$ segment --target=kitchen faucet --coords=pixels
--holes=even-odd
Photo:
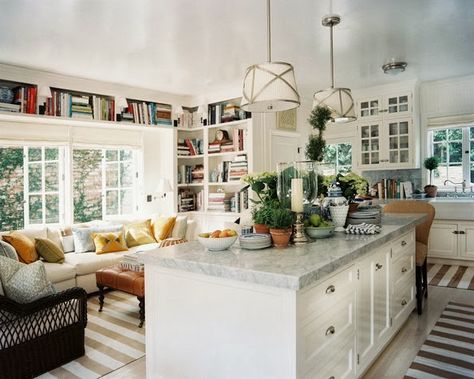
[[[444,185],[445,187],[448,182],[449,182],[455,185],[461,185],[462,187],[462,192],[465,193],[466,187],[466,180],[461,181],[463,182],[457,183],[456,183],[450,180],[446,180],[444,181]]]

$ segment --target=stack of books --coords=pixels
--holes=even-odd
[[[248,199],[248,189],[247,187],[241,190],[242,191],[235,192],[234,196],[231,199],[231,211],[239,213],[243,210],[249,209],[248,208],[249,204]]]
[[[220,153],[221,151],[221,143],[219,142],[211,142],[213,143],[209,143],[208,148],[208,153],[211,154],[216,153]]]
[[[115,100],[111,99],[94,95],[92,96],[93,112],[93,117],[95,120],[116,121],[115,108]]]
[[[220,150],[222,153],[227,152],[231,152],[236,151],[235,148],[233,141],[229,141],[220,145]]]
[[[36,114],[37,98],[37,87],[21,86],[13,89],[14,94],[14,98],[13,103],[20,106],[19,112],[24,113],[32,114]]]
[[[187,138],[185,139],[178,139],[178,144],[177,148],[178,152],[178,156],[183,156],[198,155],[203,154],[203,140],[201,139],[196,138],[192,139]]]
[[[20,111],[21,106],[20,104],[2,103],[0,101],[0,112],[6,112],[15,113],[19,113]]]
[[[221,122],[230,122],[235,120],[239,120],[239,115],[240,107],[237,105],[230,103],[229,103],[225,105],[221,119]]]
[[[201,163],[194,166],[182,165],[179,166],[179,171],[178,182],[179,184],[198,183],[202,183],[204,179],[204,167]]]
[[[144,265],[138,261],[138,254],[136,253],[132,253],[124,255],[123,256],[120,262],[120,265],[122,269],[127,270],[139,272],[143,272],[144,270]]]
[[[150,110],[150,113],[154,115],[152,119],[152,123],[158,125],[172,126],[172,116],[171,118],[172,110],[172,106],[167,104],[156,103],[152,103],[150,104],[154,110]]]
[[[196,209],[196,194],[189,190],[180,190],[178,193],[178,212],[184,212],[195,211]]]
[[[92,107],[89,102],[90,100],[89,96],[73,96],[67,93],[60,93],[61,105],[61,115],[64,116],[65,115],[74,118],[89,119],[93,119],[93,112]]]
[[[171,105],[149,102],[129,101],[127,111],[122,114],[122,118],[127,121],[130,121],[132,117],[134,123],[149,125],[163,125],[170,126],[172,125],[171,114]]]
[[[213,211],[230,212],[231,210],[231,198],[232,198],[234,194],[230,193],[220,192],[216,193],[209,193],[208,198],[208,209],[209,211]]]
[[[244,140],[245,130],[243,129],[239,129],[237,128],[232,130],[234,131],[232,132],[234,151],[245,151],[245,138]]]
[[[239,155],[234,158],[234,161],[230,162],[228,181],[238,181],[244,176],[248,174],[248,164],[247,157],[244,153],[243,155]]]

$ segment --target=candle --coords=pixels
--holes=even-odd
[[[294,212],[299,213],[303,212],[303,179],[299,178],[293,178],[291,181],[291,210]]]

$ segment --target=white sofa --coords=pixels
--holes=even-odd
[[[129,254],[134,252],[151,250],[158,247],[159,243],[151,243],[130,248],[126,251],[113,253],[97,254],[94,252],[89,252],[77,253],[73,252],[65,253],[65,259],[64,263],[44,263],[48,278],[53,284],[58,291],[77,286],[85,289],[87,293],[97,292],[95,273],[98,269],[119,263],[121,257],[125,254]],[[62,246],[60,228],[55,228],[44,227],[20,230],[34,241],[34,238],[49,238]],[[189,219],[187,222],[186,240],[190,241],[195,239],[195,222]],[[95,222],[90,225],[116,225],[118,221],[108,221],[106,222]],[[122,224],[127,222],[121,219]],[[129,220],[132,222],[137,220]]]

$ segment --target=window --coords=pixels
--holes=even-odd
[[[136,183],[135,154],[133,150],[109,149],[105,150],[95,149],[73,149],[73,186],[74,222],[85,222],[97,219],[101,219],[107,216],[129,214],[133,213],[136,202]]]
[[[352,170],[352,145],[349,143],[339,143],[337,144],[328,144],[325,149],[324,154],[324,158],[323,162],[326,166],[323,170],[323,175],[334,175],[338,173],[346,173]]]
[[[443,188],[445,180],[449,180],[456,183],[461,183],[465,180],[468,185],[474,184],[474,127],[457,127],[453,128],[434,130],[430,132],[431,154],[439,159],[440,163],[438,169],[433,172],[433,184]]]
[[[63,221],[64,209],[64,195],[63,174],[64,149],[56,147],[0,147],[0,210],[0,230],[9,230],[20,229],[29,225],[57,224]]]

